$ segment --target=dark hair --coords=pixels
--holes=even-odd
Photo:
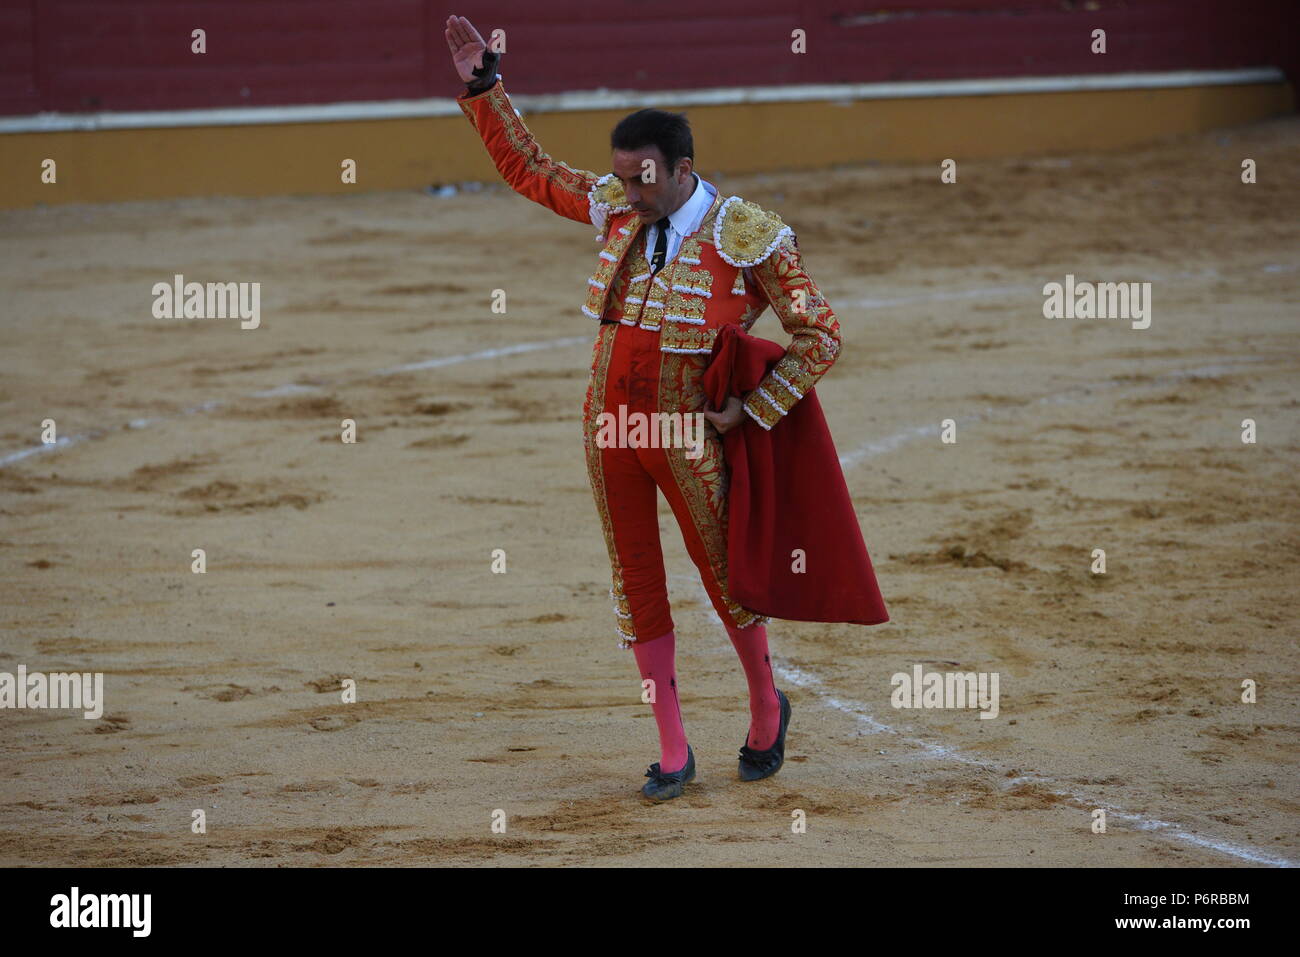
[[[636,150],[649,146],[656,146],[663,155],[670,171],[674,170],[681,159],[687,157],[694,159],[693,139],[686,115],[647,108],[628,115],[615,126],[611,133],[611,150]]]

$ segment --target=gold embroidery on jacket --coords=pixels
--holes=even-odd
[[[768,304],[765,302],[747,306],[740,319],[740,325],[747,333],[758,318],[763,314],[766,309]]]
[[[737,266],[753,266],[766,259],[781,241],[792,232],[779,216],[737,196],[732,196],[725,201],[718,213],[721,220],[714,228],[719,253],[729,264]]]
[[[686,292],[682,289],[698,289],[711,294],[714,279],[711,271],[702,262],[702,237],[710,237],[711,223],[719,201],[716,196],[697,231],[683,239],[670,275],[665,276],[665,287],[659,290],[664,297],[663,322],[660,343],[661,351],[673,354],[702,353],[711,348],[712,336],[706,335],[705,312],[710,298],[697,292]],[[661,275],[671,272],[667,268]]]
[[[626,252],[639,233],[635,230],[627,235],[616,229],[611,231],[612,236],[598,257],[596,272],[589,278],[586,299],[582,312],[590,318],[598,320],[602,318],[610,300],[610,287],[614,284],[620,262],[624,260]]]
[[[803,393],[807,392],[835,362],[839,348],[839,330],[837,320],[825,299],[801,267],[799,255],[793,237],[783,237],[772,258],[755,270],[755,275],[784,328],[794,336],[790,354],[777,364],[776,370]],[[792,292],[801,289],[808,293],[804,313],[796,313],[792,303]]]
[[[719,327],[697,326],[678,323],[667,323],[661,332],[661,351],[666,353],[685,354],[697,354],[706,358],[712,349],[713,342],[719,332]]]
[[[692,325],[703,325],[714,278],[712,273],[706,268],[688,267],[677,272],[667,294],[667,301],[665,309],[665,319],[669,322],[682,322]]]
[[[674,264],[669,264],[660,270],[653,278],[646,280],[647,286],[643,308],[638,304],[633,306],[640,309],[640,326],[645,329],[656,330],[661,328],[665,305],[672,276],[675,271]],[[647,264],[646,271],[650,268]]]
[[[641,309],[641,304],[647,293],[650,286],[650,267],[644,256],[643,243],[636,243],[624,260],[624,266],[620,273],[620,281],[626,284],[621,298],[613,300],[619,304],[624,321],[628,324],[635,324]]]
[[[627,201],[623,182],[611,174],[607,174],[592,187],[588,196],[590,202],[602,204],[608,207],[613,213],[624,212],[632,208]]]
[[[527,168],[532,174],[539,174],[569,192],[587,200],[591,179],[563,162],[551,159],[531,136],[498,84],[487,99],[489,106],[499,118],[514,151],[524,157]]]

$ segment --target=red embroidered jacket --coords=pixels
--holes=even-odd
[[[487,92],[458,97],[460,107],[482,138],[500,174],[515,191],[565,217],[597,227],[597,239],[603,244],[595,274],[590,278],[583,313],[593,320],[610,319],[660,331],[661,350],[708,355],[720,327],[734,323],[747,331],[770,304],[792,341],[783,356],[744,400],[745,411],[766,430],[776,424],[834,363],[842,346],[837,318],[802,265],[794,232],[778,216],[736,196],[716,195],[697,232],[683,240],[680,252],[651,280],[640,236],[643,225],[624,197],[622,184],[616,177],[578,170],[547,156],[526,126],[498,80]]]

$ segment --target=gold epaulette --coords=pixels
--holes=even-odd
[[[607,212],[623,212],[631,209],[626,197],[623,182],[612,174],[605,174],[596,181],[588,195],[589,202],[592,206],[604,208]]]
[[[793,231],[779,216],[737,196],[730,196],[718,211],[714,225],[715,247],[722,258],[731,265],[739,267],[751,267],[763,262],[773,251],[786,235],[793,235]]]

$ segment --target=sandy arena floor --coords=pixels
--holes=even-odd
[[[580,420],[594,326],[577,308],[596,253],[592,232],[500,188],[438,200],[422,193],[60,207],[0,214],[0,277],[4,292],[0,460],[35,446],[45,417],[75,443],[0,467],[0,671],[105,671],[108,705],[100,722],[57,711],[0,711],[0,865],[292,864],[1215,865],[1297,862],[1297,591],[1300,551],[1299,121],[1287,120],[1128,152],[960,164],[958,185],[940,185],[937,165],[746,177],[703,176],[784,216],[843,326],[844,354],[819,388],[893,621],[877,628],[775,622],[769,633],[794,710],[785,770],[765,783],[737,782],[735,757],[748,723],[744,680],[665,507],[660,510],[678,630],[683,706],[701,774],[682,800],[652,807],[637,794],[657,742],[631,653],[614,646],[607,557],[582,463]],[[192,280],[262,282],[262,329],[241,332],[235,320],[154,320],[150,287],[177,272]],[[1154,319],[1146,331],[1121,320],[1045,320],[1041,287],[1070,273],[1081,279],[1153,282]],[[913,666],[1001,674],[1001,715],[892,709],[890,676]],[[1239,183],[1241,158],[1258,161],[1259,184]],[[771,312],[753,332],[788,342]],[[938,422],[959,422],[958,444],[939,444]],[[342,418],[358,420],[360,443],[338,441]],[[507,289],[508,316],[489,312],[492,289]],[[357,680],[358,704],[339,703],[342,677]],[[1109,808],[1107,834],[1090,832],[1094,807]],[[1092,549],[1106,549],[1107,575],[1089,574]],[[1258,445],[1239,441],[1245,417],[1258,421]],[[508,574],[490,574],[494,548],[507,550]],[[192,549],[206,549],[207,574],[190,573]],[[1258,682],[1258,703],[1240,702],[1242,680]],[[807,812],[807,834],[790,833],[793,809]],[[191,833],[191,811],[203,808],[208,833]],[[506,811],[508,832],[491,833],[493,809]]]

